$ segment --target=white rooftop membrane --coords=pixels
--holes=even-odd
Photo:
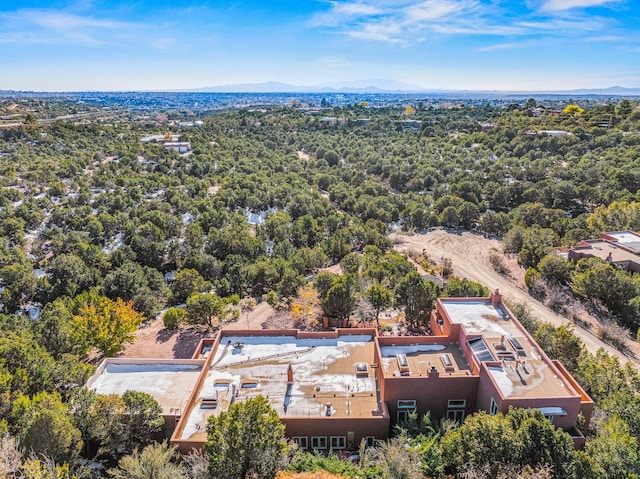
[[[468,334],[481,334],[489,338],[503,335],[508,336],[509,332],[501,325],[501,321],[507,323],[508,317],[502,309],[484,300],[478,301],[442,301],[443,306],[451,319],[453,323],[458,323],[464,326]]]
[[[500,366],[489,366],[488,369],[495,382],[501,391],[504,397],[508,397],[512,395],[514,390],[514,386],[513,381],[507,374],[504,368]]]
[[[339,364],[337,369],[335,363],[350,357],[354,350],[373,342],[372,335],[346,335],[331,339],[298,339],[293,336],[226,336],[221,340],[202,388],[198,394],[199,398],[220,398],[218,408],[202,408],[200,404],[195,405],[188,418],[181,436],[185,439],[205,430],[208,417],[226,408],[235,391],[240,395],[236,400],[263,395],[282,417],[321,416],[326,412],[326,402],[331,402],[336,410],[344,410],[348,400],[352,405],[352,416],[364,413],[356,407],[357,396],[368,398],[368,402],[376,402],[376,386],[374,377],[356,374],[355,365],[358,361],[354,358],[353,364]],[[293,370],[293,384],[288,384],[288,370],[290,364]],[[229,381],[229,388],[220,385],[221,380]],[[242,383],[252,382],[251,387],[243,388]],[[373,407],[365,413],[371,414]]]
[[[97,393],[105,395],[114,394],[121,395],[128,390],[133,390],[147,393],[154,397],[163,408],[163,412],[167,414],[184,407],[202,369],[200,364],[174,364],[168,363],[108,363],[101,373],[89,387]]]

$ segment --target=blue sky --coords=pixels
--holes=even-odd
[[[581,88],[602,88],[614,85],[640,87],[640,0],[250,0],[224,1],[134,0],[74,1],[0,0],[0,89],[65,91],[74,90],[150,90],[192,88],[224,84],[281,81],[299,86],[378,78],[393,79],[433,89],[551,90]]]

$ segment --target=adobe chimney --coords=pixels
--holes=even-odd
[[[288,384],[293,384],[293,369],[291,364],[289,364],[287,372],[287,380]]]
[[[490,299],[492,304],[497,305],[501,303],[502,301],[502,296],[497,287],[494,292],[490,294]]]

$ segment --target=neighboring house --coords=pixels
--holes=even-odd
[[[584,437],[577,427],[579,413],[584,416],[584,427],[588,427],[594,403],[558,361],[550,360],[507,308],[497,290],[488,298],[439,298],[429,320],[434,336],[378,336],[376,329],[339,329],[321,332],[306,332],[295,330],[265,330],[223,331],[214,339],[204,339],[191,361],[106,359],[86,385],[100,394],[121,393],[130,388],[152,394],[163,407],[167,438],[184,453],[204,446],[208,418],[228,409],[233,402],[263,395],[278,413],[289,437],[303,450],[356,450],[363,439],[369,445],[388,437],[391,425],[405,420],[411,412],[425,413],[429,410],[435,419],[446,417],[458,421],[480,409],[494,414],[507,411],[510,406],[539,409],[555,425],[571,434],[577,447],[584,445]]]
[[[574,261],[584,258],[596,257],[608,262],[622,267],[630,271],[640,272],[640,235],[631,231],[619,231],[615,232],[608,232],[600,234],[600,239],[588,240],[583,240],[576,246],[556,248],[556,253]]]
[[[625,231],[605,232],[600,235],[600,238],[635,254],[640,256],[640,234],[627,230]]]
[[[166,149],[170,149],[175,151],[181,154],[189,152],[191,150],[191,146],[189,142],[175,142],[171,141],[173,142],[165,142],[161,145]]]

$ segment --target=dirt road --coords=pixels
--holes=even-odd
[[[394,244],[396,249],[403,252],[414,251],[420,252],[424,249],[429,257],[439,259],[443,256],[452,259],[454,275],[479,282],[491,289],[499,288],[504,297],[508,300],[527,303],[534,317],[557,326],[571,321],[555,313],[540,302],[532,298],[527,292],[509,279],[497,273],[488,261],[489,253],[492,247],[500,250],[501,246],[499,241],[486,238],[482,235],[469,232],[450,232],[443,230],[436,230],[423,234],[406,235],[394,233],[390,237]],[[602,347],[610,353],[619,357],[622,363],[633,360],[617,350],[604,343],[587,330],[576,327],[575,332],[582,340],[588,351],[593,352]]]

